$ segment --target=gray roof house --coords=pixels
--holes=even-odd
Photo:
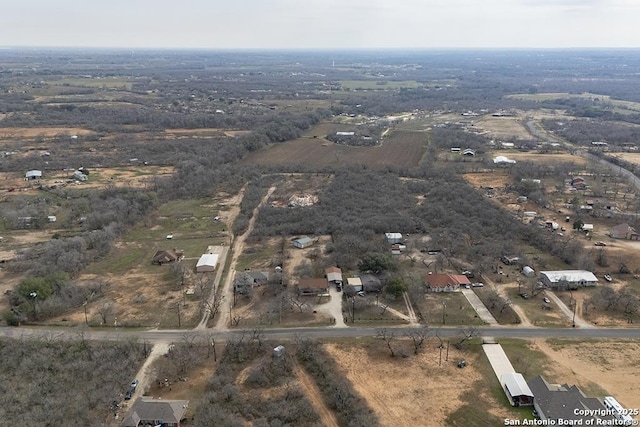
[[[613,420],[612,416],[606,414],[604,405],[599,399],[595,398],[586,397],[584,393],[576,386],[553,384],[548,383],[542,376],[537,376],[527,382],[534,395],[534,407],[540,420],[547,421],[553,420],[556,426],[559,419],[576,421],[581,423],[578,425],[586,425],[586,420],[590,419],[599,418],[603,420]],[[587,410],[596,410],[595,414],[602,414],[600,417],[583,415],[590,412],[582,411],[576,414],[576,409]],[[611,424],[600,424],[603,425],[613,425]]]
[[[126,427],[155,426],[160,425],[168,427],[180,427],[180,423],[188,406],[189,400],[162,400],[144,396],[137,399],[125,416],[121,426]]]

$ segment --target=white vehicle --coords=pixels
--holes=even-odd
[[[615,419],[623,423],[621,425],[629,426],[634,425],[634,421],[629,414],[630,411],[623,408],[620,404],[614,397],[610,396],[606,396],[603,400],[604,406],[611,411]]]

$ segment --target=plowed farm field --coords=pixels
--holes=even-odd
[[[327,140],[319,138],[301,138],[272,146],[251,154],[242,161],[246,164],[255,164],[271,166],[289,165],[305,165],[322,167],[326,166],[350,164],[363,164],[373,168],[381,168],[392,165],[403,166],[417,166],[420,162],[428,145],[427,134],[423,132],[394,131],[388,134],[384,139],[381,145],[371,147],[349,146],[335,144]]]

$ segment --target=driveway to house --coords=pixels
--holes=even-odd
[[[334,284],[330,284],[330,298],[329,302],[324,304],[320,306],[316,306],[315,309],[322,312],[326,313],[332,316],[335,320],[333,328],[344,328],[348,327],[344,321],[344,315],[342,311],[342,292],[338,292]]]
[[[490,312],[484,304],[474,292],[470,289],[466,289],[462,288],[461,291],[468,301],[472,306],[475,310],[480,318],[485,322],[492,326],[499,325],[497,321]]]
[[[549,290],[545,290],[545,294],[559,307],[562,312],[569,320],[574,322],[576,327],[585,328],[595,328],[595,326],[589,323],[582,319],[579,315],[575,314],[574,318],[574,312],[566,306],[566,305],[560,298],[555,295],[555,293]]]
[[[216,330],[223,331],[228,329],[227,322],[233,309],[233,280],[235,275],[237,262],[240,255],[244,249],[244,242],[253,230],[257,215],[260,209],[267,201],[276,189],[276,186],[271,186],[265,195],[253,212],[245,233],[235,239],[231,248],[231,259],[225,280],[219,296],[222,300],[223,304],[229,307],[229,311],[225,313],[222,309],[218,310],[220,315],[214,328]],[[205,328],[210,315],[209,310],[205,310],[205,315],[196,329],[200,329]],[[214,292],[212,292],[211,301],[215,298]],[[221,265],[221,270],[225,267]]]

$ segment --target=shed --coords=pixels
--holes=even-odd
[[[25,177],[27,179],[40,179],[42,176],[42,171],[38,170],[31,170],[26,172]]]
[[[501,381],[513,406],[528,406],[533,405],[534,396],[523,376],[519,373],[507,373],[502,375]]]
[[[304,238],[299,238],[294,240],[293,243],[294,247],[302,249],[311,246],[315,243],[314,239],[312,239],[309,237],[302,237]]]
[[[210,272],[214,271],[217,265],[219,254],[203,254],[198,261],[196,265],[196,272]]]
[[[393,232],[389,233],[385,233],[386,238],[388,243],[391,244],[395,244],[402,243],[403,239],[403,237],[401,233]]]
[[[277,357],[278,358],[283,356],[285,352],[285,348],[283,345],[279,345],[274,348],[272,353],[273,357]]]
[[[348,286],[352,286],[354,291],[358,292],[363,290],[363,285],[361,280],[360,277],[349,277],[351,278],[347,278],[347,284]]]
[[[524,266],[522,272],[522,274],[526,276],[526,277],[530,277],[530,278],[535,276],[535,272],[534,269],[529,266]]]

